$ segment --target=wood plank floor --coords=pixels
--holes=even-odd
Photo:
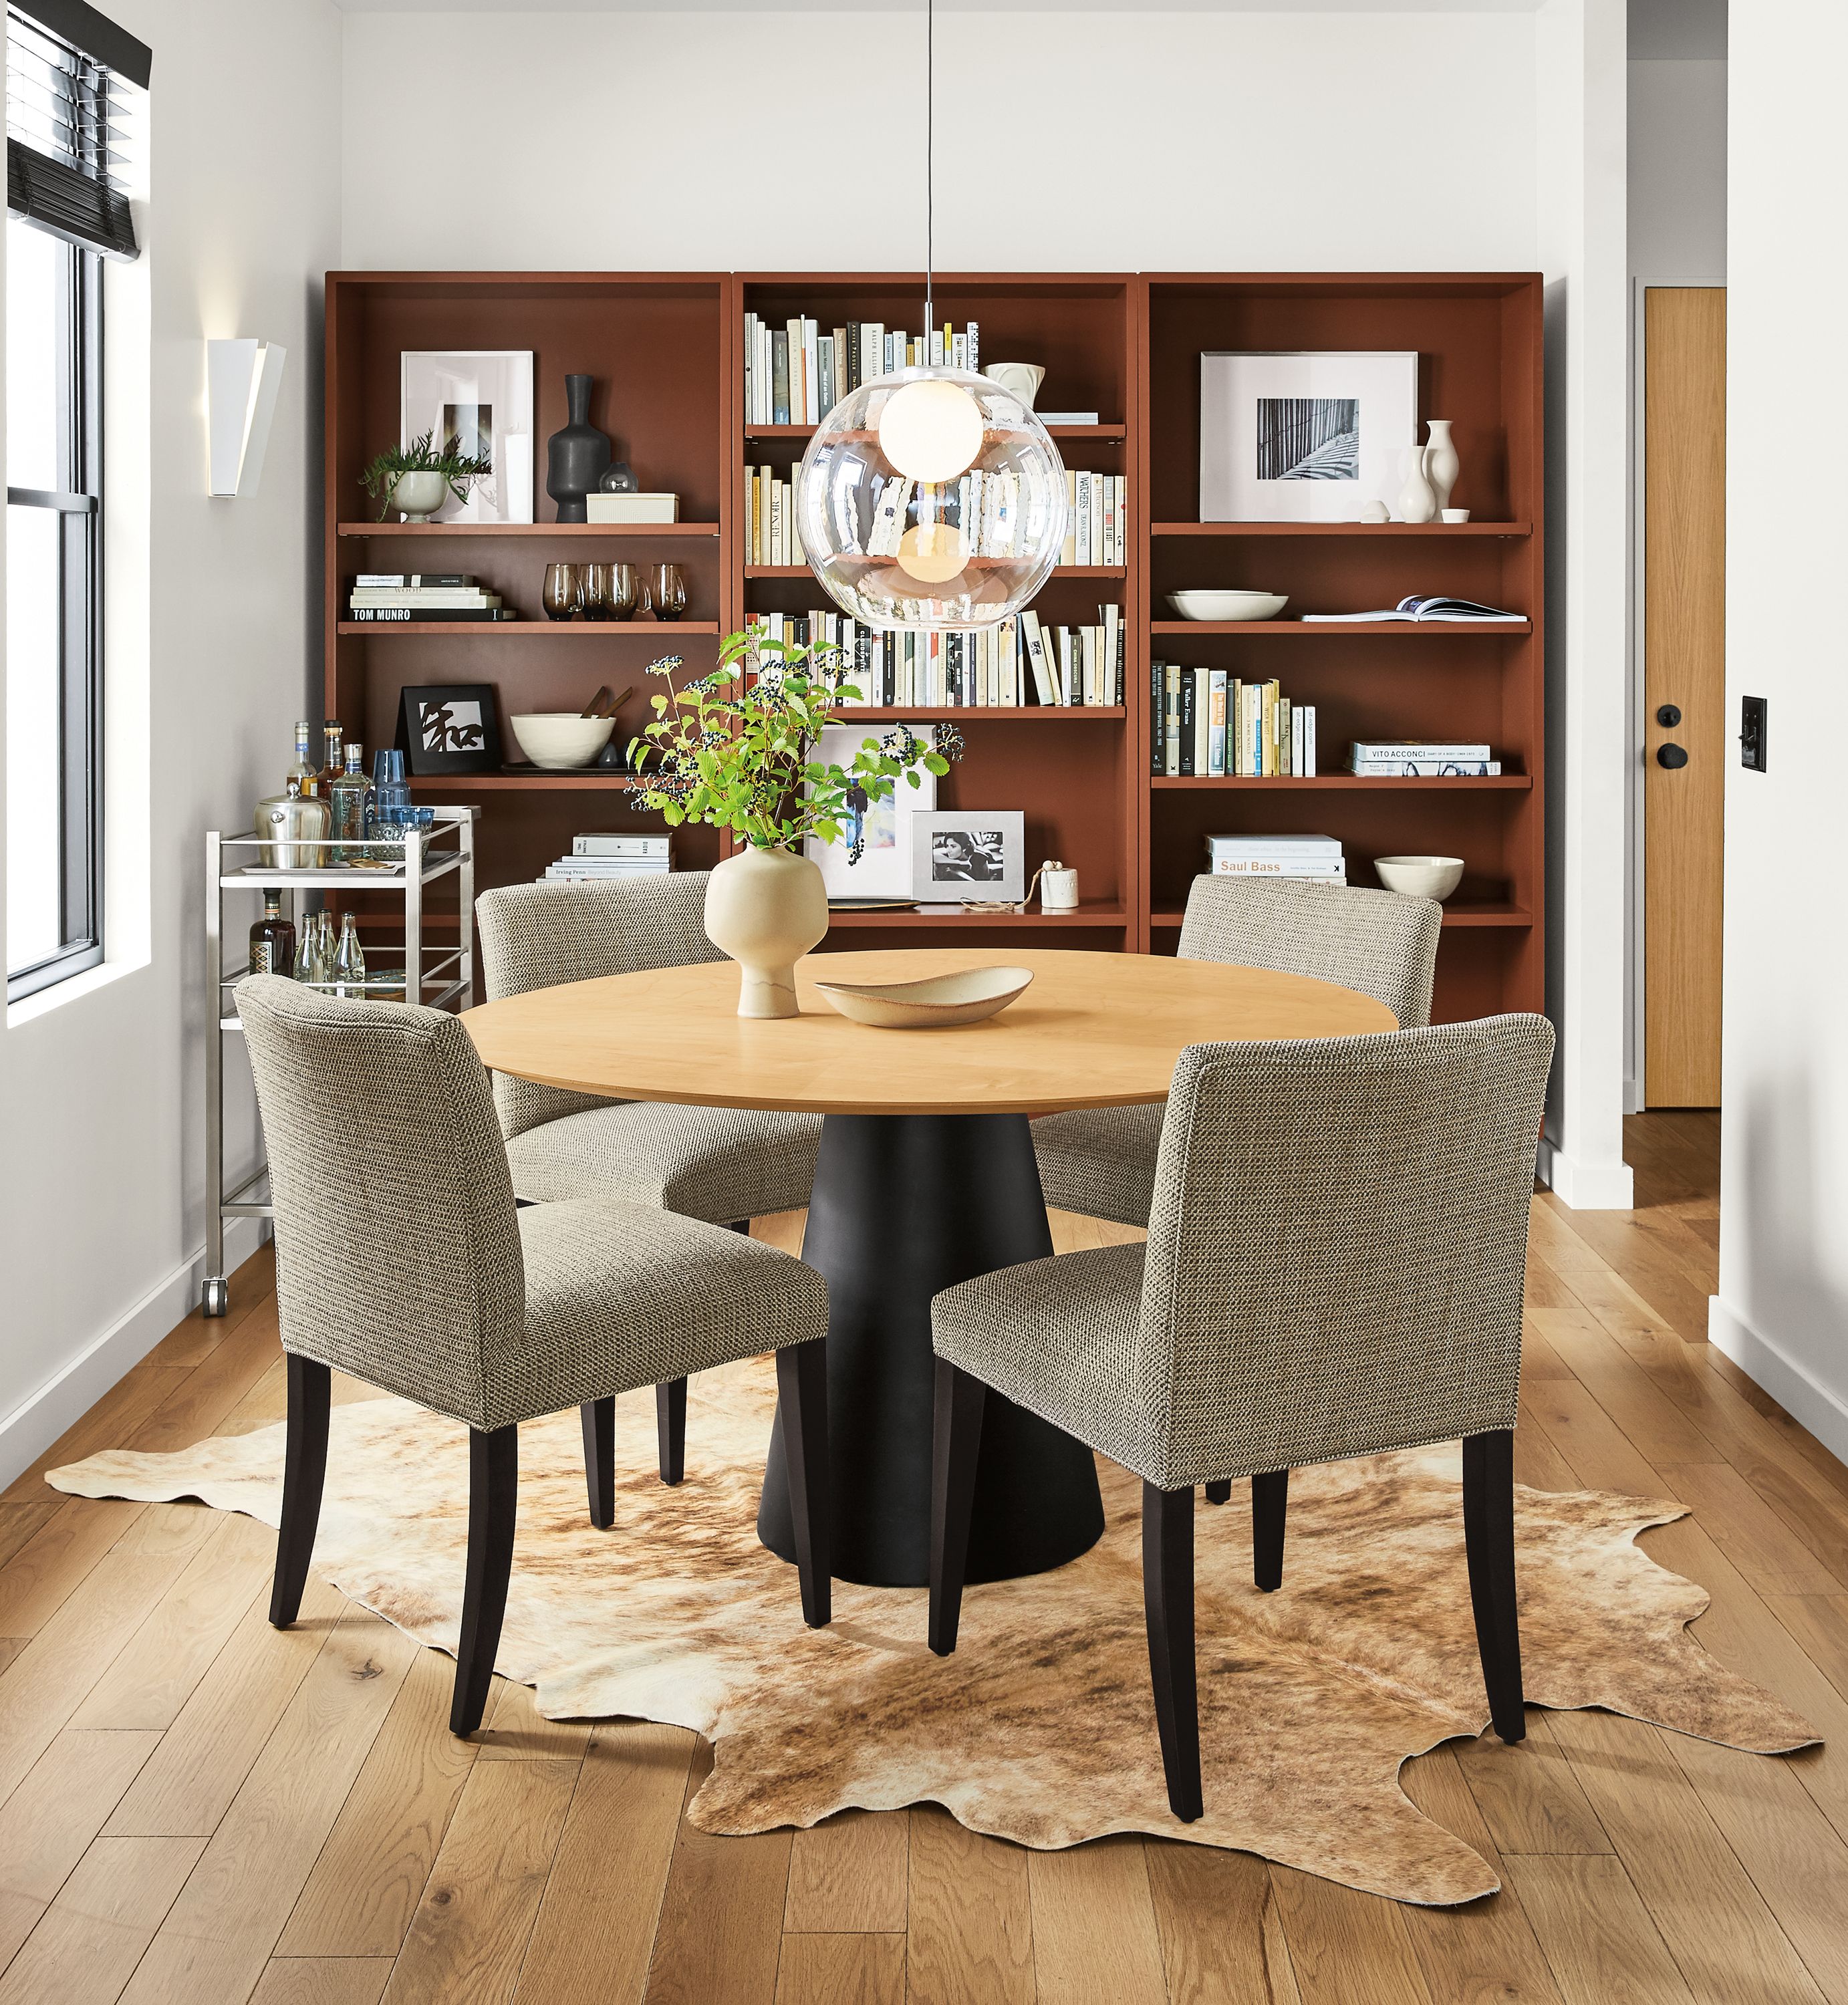
[[[1743,1757],[1605,1715],[1531,1715],[1524,1747],[1453,1743],[1408,1765],[1406,1786],[1419,1804],[1494,1861],[1506,1891],[1462,1911],[1407,1909],[1245,1856],[1133,1838],[1038,1854],[968,1833],[939,1809],[844,1816],[813,1831],[714,1839],[683,1821],[711,1754],[689,1733],[643,1723],[548,1724],[523,1688],[499,1685],[479,1746],[458,1746],[444,1729],[450,1666],[318,1583],[293,1632],[266,1625],[269,1534],[199,1508],[61,1499],[30,1472],[0,1496],[0,2004],[402,2005],[1685,2005],[1848,2003],[1848,1473],[1703,1340],[1716,1248],[1716,1116],[1639,1116],[1629,1127],[1640,1208],[1633,1214],[1578,1213],[1537,1198],[1519,1473],[1539,1487],[1608,1486],[1680,1498],[1692,1519],[1644,1535],[1646,1547],[1711,1591],[1700,1639],[1816,1721],[1829,1745],[1785,1761]],[[261,1256],[237,1276],[227,1320],[187,1319],[61,1441],[40,1467],[109,1445],[168,1445],[279,1417],[283,1389],[269,1268]],[[1101,1228],[1058,1219],[1061,1246],[1092,1243]],[[761,1223],[786,1244],[797,1220]]]

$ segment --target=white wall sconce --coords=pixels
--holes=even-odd
[[[217,498],[251,495],[257,491],[271,423],[281,383],[286,351],[279,345],[249,338],[207,340],[209,455],[209,494]]]

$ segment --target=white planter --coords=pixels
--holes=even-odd
[[[441,472],[420,471],[402,473],[392,488],[391,506],[402,514],[407,520],[416,522],[430,521],[443,505],[448,490],[448,482]]]
[[[826,891],[820,869],[814,862],[785,848],[748,848],[717,865],[710,878],[704,906],[704,929],[714,945],[740,964],[742,979],[738,1014],[761,1019],[795,1017],[799,1013],[794,977],[795,963],[826,936],[829,918]]]

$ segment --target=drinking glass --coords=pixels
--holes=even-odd
[[[662,621],[670,622],[679,620],[687,608],[687,591],[680,567],[672,563],[654,566],[652,575],[652,594],[656,616]]]
[[[546,567],[541,600],[547,617],[554,620],[569,620],[578,613],[581,602],[583,584],[580,566],[568,563],[550,563]]]
[[[581,613],[586,621],[604,622],[614,617],[614,573],[617,567],[608,563],[590,563],[581,567]]]
[[[614,564],[608,567],[610,573],[609,616],[620,622],[631,620],[639,605],[645,602],[645,594],[637,567],[627,562]]]

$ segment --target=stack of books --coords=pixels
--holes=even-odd
[[[588,833],[574,835],[571,853],[547,866],[543,881],[588,881],[666,874],[672,869],[670,835]]]
[[[1059,557],[1061,564],[1112,567],[1126,564],[1127,533],[1126,476],[1067,469],[1068,518],[1066,537]]]
[[[504,608],[499,596],[483,588],[473,574],[460,573],[437,574],[364,574],[356,576],[350,591],[348,619],[359,623],[406,623],[412,622],[484,623],[515,620],[518,613]]]
[[[971,471],[940,491],[938,504],[943,520],[963,529],[971,558],[1008,558],[1016,556],[1016,535],[1021,514],[1018,474],[1005,469],[995,472]],[[747,466],[747,561],[755,565],[800,565],[804,560],[793,513],[792,486],[767,465]],[[899,476],[873,476],[866,494],[863,518],[845,525],[852,537],[850,553],[872,557],[897,557],[901,538],[915,517],[915,483]]]
[[[866,382],[908,367],[928,366],[979,371],[979,324],[970,321],[960,333],[949,325],[916,338],[876,322],[848,322],[824,333],[815,319],[797,316],[776,327],[748,311],[744,317],[745,420],[747,424],[817,424],[834,405]]]
[[[753,622],[766,641],[809,644],[838,652],[841,678],[860,693],[838,707],[932,708],[1108,707],[1122,704],[1126,639],[1119,605],[1101,606],[1096,625],[1071,627],[1046,626],[1031,609],[988,630],[878,633],[846,616],[817,610],[800,614],[766,613]]]
[[[1502,763],[1491,757],[1491,746],[1486,743],[1402,739],[1392,741],[1355,741],[1350,747],[1349,771],[1355,774],[1374,777],[1481,777],[1500,774]]]
[[[1248,683],[1224,670],[1188,668],[1156,662],[1151,667],[1151,772],[1163,777],[1309,778],[1316,776],[1316,710],[1283,697],[1279,682]]]
[[[1205,838],[1208,874],[1245,876],[1271,876],[1341,884],[1346,883],[1346,862],[1339,841],[1322,834],[1208,834]]]

